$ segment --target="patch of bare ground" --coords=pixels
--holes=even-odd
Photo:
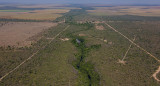
[[[104,30],[104,27],[101,25],[97,25],[96,23],[96,29],[99,30]]]
[[[107,43],[107,40],[103,40],[103,41]]]
[[[46,22],[9,22],[5,24],[2,24],[4,25],[0,27],[0,46],[15,46],[17,47],[30,46],[32,42],[33,41],[28,39],[38,34],[39,33],[40,33],[46,29],[48,29],[50,27],[58,25],[56,23]]]
[[[160,65],[159,67],[156,71],[152,76],[156,81],[160,82],[160,78],[159,80],[157,76],[160,72]]]
[[[119,63],[125,65],[126,63],[126,61],[122,60],[119,59],[117,63]]]
[[[79,36],[86,36],[86,34],[79,34]]]
[[[107,40],[105,39],[95,38],[102,41],[106,43],[107,43]]]
[[[60,38],[60,40],[64,41],[68,41],[70,39],[68,38]]]

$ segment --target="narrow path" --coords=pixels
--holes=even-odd
[[[125,64],[127,62],[125,61],[124,61],[130,49],[131,49],[132,43],[131,43],[124,56],[121,61],[119,58],[118,64],[119,63]],[[133,43],[135,41],[135,37],[134,36]]]
[[[159,67],[156,71],[152,76],[157,82],[160,82],[160,81],[157,77],[157,73],[158,75],[160,71],[160,65]]]
[[[137,47],[143,51],[147,54],[149,55],[157,61],[160,62],[160,60],[156,57],[143,48],[139,46],[139,45],[135,43],[130,39],[124,35],[120,32],[118,31],[110,25],[106,23],[105,24],[113,30],[118,33],[129,41]],[[160,81],[157,77],[157,75],[160,71],[160,66],[153,75],[152,75],[155,80],[159,82],[160,82]]]
[[[40,49],[34,53],[29,57],[17,66],[13,69],[0,78],[0,82],[6,77],[10,74],[16,70],[21,66],[27,61],[31,59],[33,58],[31,57],[33,57],[37,54],[38,54],[39,51],[43,49],[48,45],[56,38],[63,32],[68,29],[70,25],[67,26],[67,27],[60,32],[55,36],[51,39],[53,40],[51,40],[44,46]]]
[[[135,43],[130,39],[126,36],[122,34],[122,33],[118,31],[110,25],[106,23],[105,24],[113,30],[118,33],[129,41],[137,47],[143,51],[147,54],[149,55],[157,61],[160,62],[160,60],[156,57],[143,48],[139,46],[139,45]]]
[[[132,45],[132,42],[129,47],[124,56],[122,60],[124,60],[126,57]],[[135,41],[135,37],[134,36],[133,43]]]

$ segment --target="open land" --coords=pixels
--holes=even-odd
[[[15,19],[19,19],[34,20],[53,20],[57,18],[63,16],[60,14],[68,12],[70,10],[66,9],[46,9],[44,10],[33,10],[35,11],[29,10],[31,11],[25,10],[10,10],[12,11],[8,10],[0,10],[0,18]]]
[[[57,18],[62,16],[63,13],[69,12],[69,10],[73,9],[77,9],[79,8],[71,7],[65,7],[65,5],[20,5],[14,6],[16,5],[11,5],[7,6],[3,5],[2,6],[0,9],[0,18],[14,19],[18,19],[33,20],[53,20]]]
[[[160,6],[114,6],[112,7],[95,7],[94,10],[88,10],[89,14],[94,15],[104,16],[108,16],[111,15],[109,16],[120,15],[130,15],[145,16],[160,16],[160,8],[159,10]]]
[[[16,46],[21,47],[26,46],[30,46],[32,42],[36,41],[34,40],[29,40],[30,37],[34,36],[43,31],[49,28],[57,25],[56,23],[44,22],[10,22],[3,24],[2,22],[2,26],[0,28],[0,46],[6,47],[9,46]]]

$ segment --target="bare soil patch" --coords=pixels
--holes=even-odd
[[[30,46],[32,42],[31,40],[28,40],[29,38],[34,36],[46,29],[48,29],[50,27],[58,25],[56,23],[44,22],[10,22],[0,27],[0,46],[5,46],[3,47],[10,46],[14,46],[19,47],[26,46]]]
[[[126,61],[122,60],[119,59],[117,63],[119,63],[125,65],[126,63]]]
[[[70,39],[68,38],[59,38],[63,41],[68,41]]]
[[[103,40],[103,41],[107,43],[107,40]]]
[[[96,25],[96,29],[99,30],[104,30],[104,27],[101,25]]]
[[[86,34],[79,34],[79,36],[86,36]]]

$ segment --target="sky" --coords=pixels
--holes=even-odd
[[[128,4],[132,5],[133,4],[143,4],[152,5],[156,4],[155,5],[159,4],[160,6],[160,0],[0,0],[0,3],[16,3],[31,4],[49,4],[47,3],[53,4],[51,3],[56,4],[93,4],[91,3],[98,4],[124,4],[124,5]]]

